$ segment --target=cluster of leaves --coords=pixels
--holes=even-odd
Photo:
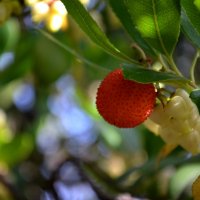
[[[134,1],[130,0],[118,0],[98,1],[90,10],[101,16],[106,34],[81,3],[77,0],[62,0],[68,12],[86,34],[95,44],[90,43],[69,17],[69,29],[52,35],[41,29],[42,23],[36,29],[34,24],[30,23],[30,10],[24,5],[23,1],[19,1],[22,7],[22,12],[16,18],[11,18],[0,27],[0,48],[1,58],[9,52],[14,55],[14,60],[4,65],[0,62],[1,69],[0,74],[0,104],[2,112],[7,116],[3,126],[1,120],[0,143],[0,168],[4,171],[0,175],[0,199],[13,199],[64,199],[68,197],[60,197],[58,184],[62,183],[68,189],[74,185],[87,182],[95,192],[95,199],[115,199],[119,193],[129,193],[133,196],[155,199],[190,199],[191,195],[187,191],[187,187],[199,173],[199,156],[189,157],[187,153],[178,149],[166,159],[161,161],[160,166],[156,167],[156,157],[163,143],[159,138],[151,134],[143,127],[139,127],[133,130],[120,130],[109,126],[100,119],[88,97],[89,89],[111,69],[118,68],[123,61],[124,74],[126,78],[145,83],[150,82],[159,82],[185,88],[190,91],[195,87],[194,68],[199,55],[198,51],[200,43],[199,36],[200,28],[197,20],[199,16],[199,1],[153,0]],[[72,76],[76,84],[73,89],[75,90],[75,101],[79,103],[79,109],[91,117],[93,121],[92,125],[96,127],[89,132],[93,135],[90,145],[86,145],[86,134],[72,136],[60,129],[56,125],[58,118],[55,113],[59,107],[53,107],[50,100],[58,98],[61,85],[58,80],[66,75]],[[172,57],[176,49],[179,40],[183,35],[190,39],[197,52],[192,66],[189,78],[183,77]],[[31,84],[34,90],[35,98],[33,105],[24,110],[19,107],[14,100],[15,91],[22,85]],[[50,122],[52,130],[57,128],[56,133],[46,128],[45,133],[49,134],[45,144],[50,147],[42,149],[38,142],[44,135],[41,130],[49,119],[54,118]],[[113,26],[114,20],[112,11],[114,11],[130,38],[123,31],[117,21],[117,28]],[[193,91],[190,95],[199,106],[199,92]],[[161,70],[155,71],[151,63],[157,61],[162,64]],[[73,105],[57,101],[58,106],[63,104],[63,110]],[[64,176],[68,170],[78,178],[70,179],[70,175]],[[134,42],[134,50],[129,45],[130,40]],[[64,86],[66,91],[71,82]],[[22,103],[28,93],[21,98]],[[57,136],[56,142],[51,141]],[[96,48],[96,45],[101,47],[103,49]],[[81,137],[84,142],[79,142]]]
[[[181,28],[193,43],[195,47],[199,48],[199,25],[196,19],[199,17],[199,9],[193,1],[188,2],[183,0],[180,6],[180,1],[174,1],[172,0],[167,2],[161,1],[140,1],[142,2],[120,0],[116,5],[115,1],[110,0],[108,1],[124,27],[134,41],[141,47],[145,54],[156,60],[160,56],[164,56],[170,66],[171,70],[177,74],[158,72],[150,70],[139,69],[140,65],[137,60],[134,60],[121,52],[113,45],[80,3],[79,1],[63,1],[68,11],[80,26],[85,33],[89,36],[91,40],[101,47],[106,51],[127,63],[131,63],[132,69],[124,68],[125,77],[144,83],[151,82],[179,81],[187,83],[189,80],[184,79],[176,67],[173,61],[172,55],[179,38]],[[129,71],[133,71],[130,76]],[[143,74],[143,77],[139,74]]]

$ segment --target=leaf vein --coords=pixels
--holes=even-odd
[[[159,27],[157,15],[156,11],[155,0],[152,0],[153,15],[154,22],[157,35],[158,35],[158,38],[160,42],[161,46],[163,50],[167,56],[168,58],[169,56],[167,49],[166,49],[164,44],[163,41],[162,36],[161,36]]]

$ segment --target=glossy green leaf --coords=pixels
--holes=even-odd
[[[116,0],[109,0],[109,2],[113,10],[119,19],[126,30],[132,38],[145,52],[146,53],[150,55],[155,56],[155,52],[154,51],[148,43],[143,39],[138,31],[135,27],[132,21],[130,13],[129,13],[124,1],[125,0],[118,0],[116,4]]]
[[[190,93],[190,97],[195,104],[197,105],[199,111],[200,113],[200,89],[196,89],[198,90],[195,90]]]
[[[181,3],[182,8],[181,15],[181,22],[182,28],[184,32],[187,36],[193,43],[195,45],[199,48],[200,48],[200,12],[198,8],[194,3],[196,2],[194,1],[182,0]]]
[[[126,79],[132,80],[143,83],[163,82],[167,83],[174,82],[179,82],[186,83],[190,81],[186,79],[185,78],[172,73],[165,72],[161,72],[145,68],[141,67],[137,65],[133,65],[129,66],[124,66],[123,68],[123,72]]]
[[[168,56],[172,54],[178,39],[180,30],[180,15],[179,10],[178,1],[172,0],[143,0],[141,1],[125,0],[128,9],[134,23],[144,39],[153,47],[158,51]]]
[[[68,12],[78,24],[80,27],[87,35],[91,40],[106,51],[112,55],[118,58],[127,62],[133,63],[137,61],[132,60],[132,59],[121,52],[112,44],[104,33],[93,19],[86,10],[83,6],[79,1],[80,0],[62,0],[63,3],[66,7]]]

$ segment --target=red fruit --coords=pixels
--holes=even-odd
[[[123,74],[121,69],[116,69],[107,75],[100,85],[97,92],[96,103],[97,108],[99,112],[104,119],[111,124],[121,128],[129,128],[134,127],[144,122],[151,113],[154,107],[156,98],[156,93],[155,88],[153,84],[143,84],[133,81],[124,79]]]

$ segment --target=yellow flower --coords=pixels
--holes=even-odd
[[[44,22],[46,26],[50,31],[55,32],[61,29],[66,29],[68,25],[67,15],[67,11],[63,3],[59,0],[52,0],[54,1],[48,0],[39,1],[37,0],[26,0],[26,4],[32,8],[32,13],[31,11],[32,16],[32,20],[37,23]]]
[[[26,5],[30,6],[32,9],[32,17],[33,21],[37,23],[44,22],[46,26],[50,31],[55,32],[61,30],[65,30],[68,26],[67,11],[63,3],[59,0],[42,0],[44,1],[36,0],[25,0]],[[84,5],[88,4],[89,0],[80,0]]]
[[[44,20],[46,20],[44,19],[48,16],[50,8],[48,4],[42,1],[38,2],[37,1],[34,5],[33,3],[32,10],[32,18],[34,22],[40,22]]]
[[[66,29],[68,25],[67,14],[67,9],[66,11],[65,7],[61,1],[54,1],[51,6],[50,9],[49,13],[46,19],[47,28],[51,31],[55,32],[61,29]]]

